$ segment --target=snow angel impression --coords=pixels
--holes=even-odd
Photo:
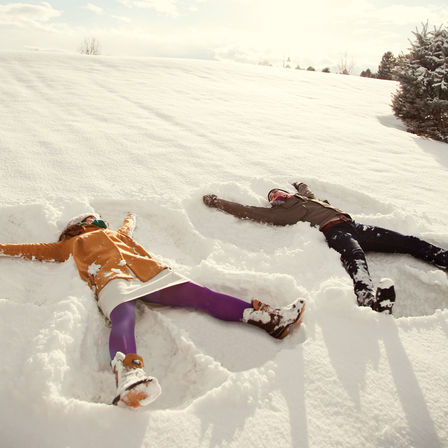
[[[110,230],[108,222],[93,214],[85,214],[71,220],[61,234],[58,242],[30,244],[0,244],[0,255],[21,257],[31,259],[64,262],[72,255],[82,279],[87,282],[94,293],[100,309],[111,321],[109,348],[112,368],[115,375],[117,388],[113,404],[135,408],[147,405],[156,399],[161,393],[161,388],[156,378],[149,376],[145,373],[143,359],[137,353],[134,329],[135,324],[134,305],[136,298],[147,302],[180,307],[189,307],[204,311],[216,318],[227,321],[239,321],[254,325],[266,331],[273,337],[282,339],[295,327],[299,325],[305,306],[301,298],[282,308],[274,308],[256,299],[249,303],[234,297],[216,292],[190,281],[155,259],[131,237],[135,224],[135,216],[129,213],[119,230]]]

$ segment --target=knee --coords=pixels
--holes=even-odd
[[[365,254],[362,248],[358,247],[357,248],[353,248],[351,251],[352,258],[357,260],[361,259],[365,259]]]
[[[341,256],[341,260],[345,261],[358,260],[363,260],[365,259],[365,255],[364,251],[361,247],[357,246],[348,246],[350,247],[340,248],[339,252]]]
[[[111,313],[110,318],[113,327],[122,326],[134,325],[135,318],[134,309],[134,301],[131,301],[122,303],[115,307]]]

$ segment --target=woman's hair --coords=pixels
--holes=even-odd
[[[90,213],[86,213],[81,215],[80,215],[73,218],[69,221],[64,229],[61,234],[58,241],[60,241],[71,238],[84,232],[81,223],[89,217],[93,217],[97,220],[97,215]]]
[[[78,216],[74,217],[67,223],[66,228],[72,225],[82,222],[89,217],[93,217],[97,220],[98,216],[92,213],[85,213]]]

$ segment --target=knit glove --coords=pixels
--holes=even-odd
[[[300,185],[303,183],[300,182],[294,182],[293,181],[292,186],[294,186],[295,189],[299,192]]]
[[[203,195],[203,203],[209,207],[214,208],[218,207],[219,203],[219,198],[215,195],[213,194]]]

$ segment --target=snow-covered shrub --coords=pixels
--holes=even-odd
[[[396,72],[396,78],[400,83],[399,89],[393,98],[392,107],[395,115],[404,121],[408,128],[408,131],[448,143],[448,28],[444,27],[436,28],[428,32],[428,25],[424,24],[421,31],[414,32],[416,42],[411,42],[410,54],[401,59],[401,64]]]

